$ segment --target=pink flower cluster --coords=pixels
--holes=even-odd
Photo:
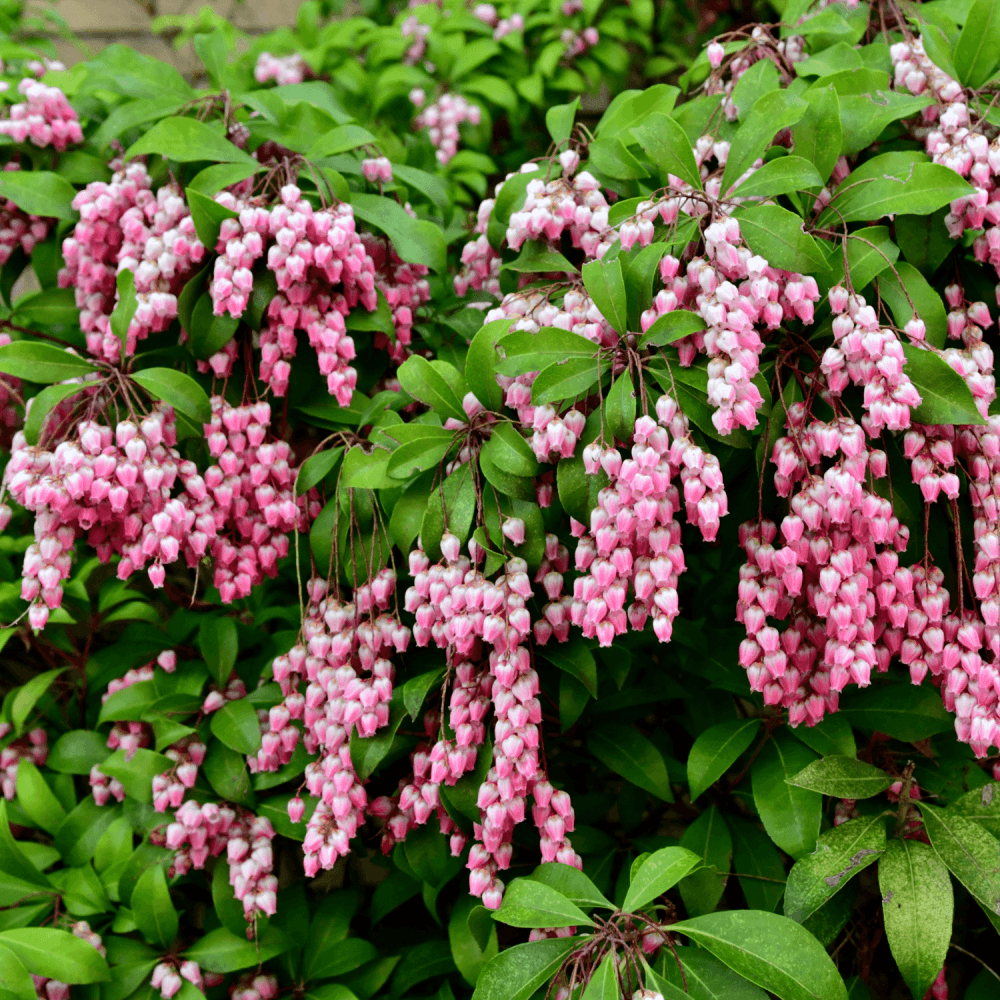
[[[445,165],[457,154],[459,137],[459,126],[464,123],[475,126],[481,123],[481,110],[479,106],[469,103],[462,95],[446,93],[422,109],[414,120],[414,126],[418,129],[426,129],[428,137],[436,150],[436,158],[441,165]]]
[[[369,183],[381,185],[391,183],[393,179],[392,164],[386,156],[363,159],[361,166],[362,174]]]
[[[742,243],[738,221],[730,217],[708,225],[704,233],[706,255],[689,261],[685,276],[679,275],[680,262],[669,254],[660,261],[660,274],[665,286],[656,296],[652,307],[641,315],[641,324],[644,332],[661,316],[680,308],[692,309],[705,321],[708,329],[675,342],[682,366],[690,366],[699,350],[708,354],[708,400],[716,408],[711,420],[720,434],[728,434],[737,427],[755,428],[762,397],[753,380],[758,374],[763,341],[754,324],[761,324],[771,331],[785,321],[796,319],[811,324],[814,304],[820,297],[815,279],[774,268]]]
[[[11,201],[4,198],[0,203],[0,266],[5,265],[19,246],[29,258],[36,244],[45,240],[50,229],[52,220],[25,213]],[[4,165],[3,171],[20,171],[20,165],[12,161]],[[8,333],[3,335],[7,338],[6,342],[10,342]]]
[[[406,651],[411,632],[387,611],[395,593],[395,573],[383,568],[369,584],[358,588],[351,603],[327,594],[327,582],[315,578],[309,582],[310,603],[302,630],[303,643],[275,659],[271,670],[285,697],[282,705],[289,719],[303,719],[305,748],[311,754],[320,753],[320,758],[306,766],[305,781],[310,795],[319,800],[309,820],[305,841],[306,871],[310,878],[321,868],[330,869],[349,849],[348,844],[362,821],[367,798],[350,758],[351,729],[364,739],[388,723],[394,668],[388,656]],[[288,803],[291,821],[300,822],[306,809],[303,800],[297,796]],[[304,694],[299,691],[303,680],[309,681]],[[273,729],[276,709],[270,710]]]
[[[184,799],[185,791],[194,787],[200,766],[203,762],[207,749],[206,745],[193,736],[177,742],[163,752],[174,764],[173,770],[153,776],[152,783],[153,804],[155,811],[163,813],[169,808],[179,808]]]
[[[564,29],[559,39],[564,46],[565,58],[572,59],[583,54],[590,48],[598,44],[600,35],[595,27],[588,27],[579,33],[570,28]]]
[[[150,983],[153,989],[158,989],[163,1000],[170,1000],[182,987],[184,979],[200,990],[204,991],[208,987],[220,985],[224,980],[224,975],[210,972],[203,973],[198,963],[192,960],[179,961],[172,960],[158,963],[153,970]]]
[[[372,312],[377,306],[374,265],[356,231],[353,210],[346,203],[316,211],[295,184],[288,184],[281,188],[281,203],[271,208],[251,205],[223,191],[215,199],[240,215],[222,222],[214,273],[210,288],[215,315],[242,316],[253,287],[253,263],[267,252],[267,268],[275,273],[279,292],[268,305],[267,322],[260,332],[261,356],[260,376],[279,397],[287,392],[291,358],[296,353],[296,329],[304,330],[317,353],[321,373],[327,377],[328,390],[344,407],[349,404],[358,375],[349,363],[355,356],[354,341],[347,335],[344,319],[359,302]],[[333,292],[331,287],[340,284],[343,291]]]
[[[37,147],[52,147],[60,153],[70,145],[83,143],[83,135],[77,114],[60,88],[46,85],[35,79],[23,78],[18,85],[18,91],[25,99],[23,103],[16,103],[10,106],[8,119],[0,120],[0,134],[9,136],[17,143],[23,143],[29,140]]]
[[[279,994],[278,982],[276,976],[257,972],[242,973],[236,982],[229,987],[230,1000],[276,1000]]]
[[[430,286],[427,280],[428,268],[424,265],[403,262],[389,241],[364,232],[361,239],[370,258],[374,262],[376,287],[385,297],[392,314],[395,337],[392,343],[384,332],[378,331],[374,337],[374,346],[387,350],[394,361],[401,364],[409,355],[415,314],[421,305],[429,301],[431,296]]]
[[[73,205],[81,214],[72,236],[63,240],[63,254],[67,266],[59,271],[59,287],[73,287],[82,330],[87,334],[87,350],[95,356],[115,363],[119,358],[122,344],[110,329],[110,317],[117,300],[116,275],[125,268],[133,272],[138,305],[127,333],[126,357],[135,353],[137,341],[167,329],[177,314],[177,296],[186,279],[204,256],[205,248],[198,239],[190,213],[178,184],[163,185],[154,195],[151,189],[152,181],[144,163],[133,162],[113,175],[111,182],[92,182],[75,196]]]
[[[597,637],[602,647],[611,646],[615,636],[626,633],[629,623],[640,632],[652,614],[654,634],[661,643],[671,641],[672,624],[679,611],[677,588],[678,577],[686,568],[680,542],[680,524],[673,516],[681,507],[679,491],[672,481],[680,473],[688,522],[699,527],[705,540],[712,542],[729,507],[717,458],[699,448],[691,438],[686,418],[669,395],[661,396],[656,404],[657,420],[645,415],[636,420],[631,457],[624,459],[617,449],[594,442],[583,450],[587,474],[595,475],[603,469],[610,482],[599,494],[597,507],[592,511],[590,528],[573,521],[574,534],[579,538],[574,562],[581,575],[575,580],[570,620],[588,637]],[[634,600],[625,611],[630,587]]]
[[[782,73],[786,65],[802,61],[807,57],[802,36],[797,35],[782,39],[776,40],[765,26],[758,25],[753,28],[749,42],[734,54],[728,65],[726,79],[715,71],[706,83],[705,92],[710,95],[723,94],[722,108],[728,121],[735,121],[739,115],[739,110],[732,96],[735,86],[751,66],[762,59],[770,59]],[[721,67],[725,56],[725,47],[714,41],[707,46],[707,54],[710,65],[716,71]]]
[[[27,758],[41,768],[48,756],[47,734],[44,728],[36,728],[24,735],[15,739],[0,751],[0,791],[6,800],[13,801],[16,795],[16,785],[19,761],[23,758]],[[11,732],[13,727],[10,723],[0,722],[0,739],[5,739]]]
[[[205,429],[209,453],[217,462],[206,470],[200,486],[196,474],[188,478],[185,486],[194,499],[195,531],[191,533],[185,546],[191,550],[189,565],[209,550],[215,561],[214,583],[224,604],[249,595],[252,587],[277,574],[277,561],[288,553],[288,532],[305,530],[318,512],[316,495],[294,498],[295,470],[290,461],[294,457],[287,442],[268,438],[272,411],[266,402],[234,408],[217,395],[211,399],[212,419]]]
[[[69,985],[54,979],[48,979],[35,973],[31,976],[38,1000],[70,1000],[71,991]],[[105,957],[107,952],[100,935],[93,931],[88,922],[82,920],[73,924],[70,929],[73,936],[90,944],[98,951],[101,956]]]
[[[921,405],[921,397],[904,370],[906,361],[902,343],[891,329],[881,327],[876,311],[859,295],[850,295],[843,286],[838,285],[829,292],[829,301],[834,314],[833,327],[835,346],[828,347],[823,356],[821,366],[830,394],[837,398],[849,383],[863,387],[865,414],[861,423],[871,438],[877,438],[884,430],[895,431],[904,430],[910,426],[910,408]],[[904,332],[912,339],[922,341],[926,335],[923,321],[915,317],[906,324]]]
[[[246,810],[206,803],[201,805],[190,799],[177,810],[174,821],[168,824],[163,835],[163,843],[167,848],[176,851],[170,877],[185,874],[192,869],[203,869],[209,855],[217,857],[225,850],[229,867],[229,880],[236,898],[242,902],[246,919],[252,923],[260,913],[272,917],[276,911],[277,878],[272,874],[273,854],[271,843],[275,833],[269,821]]]
[[[263,52],[258,56],[254,69],[254,78],[258,83],[263,84],[273,80],[278,86],[292,85],[302,83],[309,73],[309,66],[297,52],[286,56],[276,56],[268,52]]]
[[[473,825],[476,842],[469,851],[470,891],[492,909],[499,907],[504,887],[496,873],[510,866],[514,826],[524,820],[528,794],[534,798],[533,819],[541,834],[542,860],[581,865],[566,835],[573,830],[573,814],[568,795],[554,792],[538,761],[540,706],[538,699],[539,683],[525,643],[531,629],[531,618],[525,602],[533,595],[525,561],[515,556],[507,561],[504,574],[491,583],[461,554],[458,539],[447,533],[442,540],[443,561],[433,566],[420,548],[410,552],[410,571],[415,583],[406,593],[406,607],[417,617],[413,636],[419,647],[433,643],[461,659],[475,659],[482,643],[493,647],[488,657],[495,717],[493,766],[478,793],[481,822]],[[474,756],[469,751],[479,730],[473,725],[470,707],[470,721],[463,730],[456,729],[456,747],[444,744],[431,751],[432,763],[431,786],[474,767]],[[476,671],[473,666],[463,673],[470,688]],[[469,548],[474,558],[483,556],[482,549],[473,542]]]
[[[867,448],[863,428],[846,415],[830,423],[808,419],[803,403],[789,405],[786,425],[788,436],[776,441],[772,456],[776,469],[774,480],[779,496],[788,497],[798,482],[803,488],[791,498],[791,512],[781,521],[782,546],[774,545],[778,527],[768,520],[741,525],[740,537],[748,562],[741,568],[737,617],[746,627],[747,636],[740,648],[740,663],[747,668],[752,690],[763,692],[766,704],[785,706],[790,723],[813,725],[838,708],[839,694],[849,682],[867,687],[873,669],[885,672],[903,637],[908,611],[905,600],[912,600],[913,574],[898,564],[898,553],[905,549],[909,533],[894,514],[890,502],[866,488],[866,477],[883,478],[886,474],[886,453]],[[791,624],[782,632],[767,623],[767,618],[789,619]]]
[[[431,31],[431,26],[420,22],[415,15],[410,15],[400,24],[400,31],[403,38],[409,38],[413,39],[403,57],[402,62],[408,65],[414,65],[424,56],[427,46],[426,40]]]

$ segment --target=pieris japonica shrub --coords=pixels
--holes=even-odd
[[[642,36],[663,13],[633,5],[420,6],[325,23],[321,5],[305,4],[297,27],[239,48],[225,29],[191,34],[204,68],[197,88],[168,66],[114,45],[67,71],[12,43],[4,55],[0,309],[0,614],[5,693],[0,710],[0,993],[28,1000],[225,1000],[717,998],[994,997],[1000,837],[1000,426],[993,361],[1000,266],[999,8],[989,1],[785,3],[778,22],[732,29],[702,47],[678,81],[624,90],[628,63],[660,50]],[[578,96],[604,82],[611,100],[602,115],[581,112]]]

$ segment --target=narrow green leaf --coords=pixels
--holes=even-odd
[[[692,871],[702,860],[697,854],[683,847],[663,848],[649,855],[633,875],[622,908],[627,912],[636,912],[660,896]]]
[[[749,748],[760,725],[761,719],[736,719],[724,722],[711,727],[700,734],[689,752],[687,766],[690,794],[692,803],[709,787],[723,775],[742,753]]]

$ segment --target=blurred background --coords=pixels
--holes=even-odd
[[[248,44],[253,36],[295,26],[300,0],[178,0],[0,0],[0,9],[22,5],[44,33],[53,39],[60,58],[69,67],[111,43],[121,43],[143,53],[172,63],[182,72],[191,76],[200,66],[189,43],[194,34],[222,27]],[[657,16],[676,30],[674,46],[678,55],[698,50],[707,38],[743,23],[774,18],[774,6],[765,0],[656,0]],[[406,5],[405,0],[389,4],[383,0],[335,0],[324,4],[332,13],[366,14],[383,24]]]

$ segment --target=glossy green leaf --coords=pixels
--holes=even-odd
[[[798,860],[789,873],[785,891],[784,914],[799,923],[804,923],[852,878],[862,870],[879,859],[886,846],[885,822],[881,816],[853,819],[825,831],[820,837],[814,852]]]
[[[204,122],[185,117],[172,117],[160,121],[150,129],[125,152],[124,157],[126,161],[143,154],[157,154],[177,162],[210,161],[235,163],[251,165],[252,159],[248,154],[224,137],[221,131]]]
[[[17,798],[20,805],[31,819],[41,828],[50,834],[54,834],[66,816],[66,810],[52,791],[37,767],[30,758],[25,758],[18,762],[16,784]]]
[[[0,196],[10,200],[24,212],[33,215],[70,220],[75,219],[77,214],[72,204],[77,192],[65,178],[56,173],[42,170],[7,170],[0,173]]]
[[[865,799],[880,793],[889,787],[893,779],[883,771],[854,757],[839,755],[831,755],[812,762],[800,772],[790,777],[787,782],[798,787],[845,799]]]
[[[595,728],[588,739],[588,748],[599,760],[616,773],[661,799],[670,802],[673,798],[666,766],[661,753],[652,742],[632,727],[606,725]]]
[[[633,874],[622,908],[629,913],[640,910],[676,884],[702,862],[701,856],[680,846],[664,848],[650,854]]]
[[[740,755],[749,748],[760,725],[761,719],[738,719],[726,721],[711,727],[700,734],[689,752],[687,764],[688,779],[692,802],[724,774]]]
[[[733,138],[720,189],[723,194],[728,193],[736,182],[772,142],[777,132],[796,123],[809,108],[807,102],[785,90],[777,90],[764,95],[756,101]]]
[[[547,982],[555,973],[568,953],[577,943],[571,938],[554,938],[519,945],[503,950],[484,967],[478,978],[472,1000],[529,1000],[537,989]]]
[[[698,190],[702,189],[702,182],[690,141],[681,126],[669,115],[657,113],[651,115],[640,124],[630,129],[631,133],[642,147],[665,179],[668,174],[677,176]]]
[[[778,205],[763,204],[739,208],[734,214],[740,224],[740,229],[745,241],[752,251],[768,259],[772,266],[780,267],[794,272],[813,273],[826,270],[826,258],[815,239],[803,230],[803,219]]]
[[[171,899],[164,872],[162,866],[152,866],[146,870],[138,880],[132,895],[131,908],[138,928],[149,943],[168,948],[177,935],[179,918]]]
[[[104,981],[109,978],[107,962],[91,944],[76,937],[68,931],[46,927],[33,927],[0,931],[0,945],[14,953],[29,973],[71,984],[86,984]]]
[[[227,683],[235,665],[238,653],[239,641],[235,622],[231,617],[213,616],[204,620],[201,624],[198,635],[199,648],[213,678],[219,687],[224,687]]]
[[[845,694],[841,702],[841,711],[852,724],[858,727],[877,731],[907,742],[922,739],[939,733],[952,732],[954,720],[945,710],[937,692],[925,688],[895,684]]]
[[[624,336],[627,331],[627,307],[624,281],[620,262],[616,259],[609,262],[593,261],[583,265],[582,271],[583,281],[588,293],[601,313],[615,331]]]
[[[506,888],[501,906],[494,914],[494,919],[509,926],[530,928],[545,927],[590,926],[593,922],[562,893],[543,883],[527,878],[513,880]]]
[[[240,753],[248,756],[256,754],[261,746],[261,729],[255,709],[245,699],[230,700],[211,716],[211,732],[227,746]]]
[[[612,909],[613,905],[584,873],[570,865],[554,862],[540,864],[529,877],[535,881],[540,882],[559,892],[578,906],[583,907],[598,907]]]
[[[819,834],[823,798],[819,793],[797,788],[788,784],[786,779],[800,771],[815,759],[812,752],[779,729],[764,745],[751,770],[752,787],[754,802],[768,835],[778,847],[797,858],[813,851]]]
[[[193,378],[176,370],[164,368],[152,368],[144,370],[133,375],[133,380],[143,387],[154,398],[170,404],[176,410],[199,424],[208,424],[211,419],[211,408],[207,394]]]
[[[710,806],[683,833],[680,844],[700,858],[701,866],[679,882],[679,891],[687,912],[691,917],[714,911],[722,896],[730,872],[733,847],[730,831],[722,813],[714,806]]]
[[[49,344],[32,341],[16,341],[0,347],[0,372],[33,382],[47,384],[78,378],[99,371],[94,365],[73,353]]]
[[[207,933],[183,953],[184,957],[198,962],[203,971],[223,973],[258,967],[259,963],[274,957],[287,949],[288,944],[276,926],[271,926],[260,941],[248,941],[233,934],[228,929],[221,927]]]
[[[991,77],[1000,62],[1000,9],[990,0],[973,0],[966,17],[964,25],[955,45],[954,64],[961,82],[968,88],[979,88]]]
[[[944,359],[942,355],[904,343],[906,359],[905,371],[921,395],[922,403],[913,410],[913,419],[921,423],[952,424],[985,424],[984,420],[975,405],[974,399],[966,381]]]
[[[878,873],[886,934],[893,957],[901,974],[914,996],[922,997],[930,988],[944,964],[951,939],[954,904],[954,894],[948,869],[933,849],[916,840],[893,839],[880,859]]]

